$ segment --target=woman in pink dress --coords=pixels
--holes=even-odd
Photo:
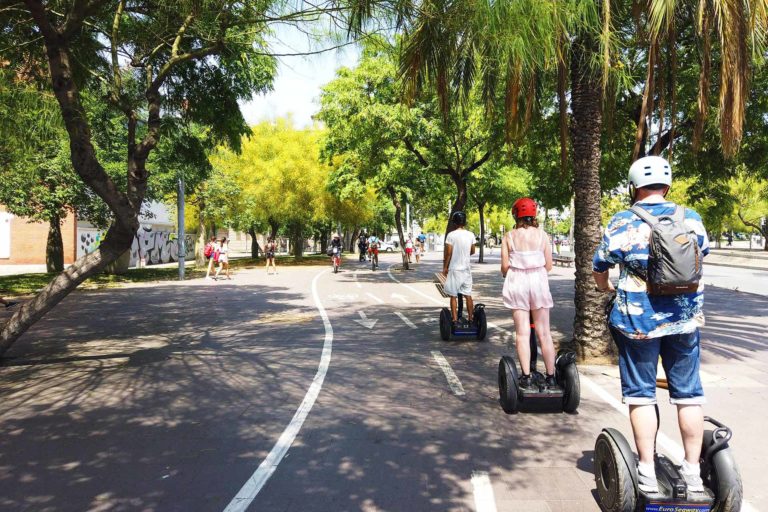
[[[554,306],[548,283],[548,273],[552,268],[552,255],[549,237],[538,225],[536,218],[536,204],[531,198],[522,198],[514,203],[512,212],[516,222],[515,228],[507,233],[502,242],[502,253],[501,272],[505,279],[503,289],[503,300],[505,307],[512,309],[516,333],[516,348],[522,371],[520,382],[521,387],[528,388],[532,387],[530,371],[530,316],[532,315],[536,334],[539,341],[546,369],[546,385],[551,388],[557,385],[554,377],[555,369],[555,352],[550,331],[550,309]]]

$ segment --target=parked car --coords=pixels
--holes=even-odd
[[[381,241],[379,247],[379,251],[384,252],[393,252],[398,249],[397,248],[397,247],[394,243]]]

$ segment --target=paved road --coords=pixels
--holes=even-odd
[[[596,511],[591,456],[595,437],[606,424],[628,432],[615,367],[581,367],[583,395],[578,415],[539,410],[509,417],[498,406],[495,369],[500,355],[512,352],[511,316],[501,307],[497,264],[477,265],[476,288],[495,327],[486,342],[440,342],[435,319],[442,300],[431,280],[439,261],[430,258],[412,272],[385,271],[398,257],[383,256],[383,269],[373,272],[349,260],[337,276],[319,267],[282,268],[278,276],[265,276],[262,269],[241,271],[233,281],[170,283],[74,294],[12,348],[10,364],[0,369],[0,509],[47,511],[114,510],[223,510],[294,511],[390,510],[395,511],[456,510]],[[711,287],[708,291],[703,366],[709,413],[735,428],[733,444],[743,475],[747,499],[756,510],[768,510],[763,466],[768,454],[759,423],[768,404],[766,393],[768,322],[764,296]],[[572,319],[572,269],[557,268],[550,280],[556,301],[555,330],[559,338],[569,332]],[[679,444],[670,404],[662,403],[662,448],[674,454]],[[452,389],[445,371],[455,374]]]

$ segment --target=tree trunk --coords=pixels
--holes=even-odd
[[[57,276],[47,285],[31,300],[18,309],[14,315],[4,324],[0,333],[0,358],[6,352],[17,339],[80,284],[89,277],[101,271],[105,266],[113,261],[130,248],[136,229],[127,228],[116,221],[109,229],[104,241],[95,251],[80,258]],[[134,218],[135,227],[138,228],[138,219]]]
[[[351,239],[350,241],[349,250],[351,254],[354,254],[356,249],[356,242],[359,237],[360,233],[360,228],[356,226],[353,230]]]
[[[405,244],[404,233],[402,223],[402,207],[401,202],[396,190],[393,186],[388,186],[387,191],[395,209],[395,221],[400,243],[401,256],[404,270],[410,270],[410,268],[405,250]]]
[[[485,203],[479,203],[478,207],[480,226],[480,235],[479,252],[479,256],[478,263],[484,263],[484,255],[485,237],[484,214],[484,209]]]
[[[290,229],[291,236],[291,240],[293,244],[293,255],[296,260],[299,260],[303,258],[304,244],[303,231],[300,226],[295,226]]]
[[[198,224],[198,236],[196,241],[195,254],[195,263],[198,268],[206,268],[208,261],[204,254],[204,249],[208,239],[207,231],[203,213],[204,211],[204,203],[199,203]]]
[[[455,172],[450,176],[455,185],[457,190],[457,195],[452,205],[445,233],[446,235],[455,229],[456,227],[451,220],[453,213],[457,211],[464,211],[467,200],[467,188],[466,181],[459,172]]]
[[[251,226],[248,230],[248,234],[252,237],[251,252],[251,257],[254,259],[258,258],[259,253],[260,249],[257,238],[255,227]]]
[[[574,166],[574,209],[575,263],[576,269],[575,294],[574,347],[582,360],[599,359],[609,355],[610,340],[604,310],[607,295],[596,291],[592,275],[592,259],[601,237],[601,214],[600,210],[601,192],[599,175],[601,154],[600,144],[602,121],[602,91],[600,75],[590,67],[590,56],[599,49],[596,41],[587,35],[579,34],[574,42],[571,63],[571,107],[572,113],[571,136]]]
[[[279,224],[275,221],[271,219],[268,222],[268,223],[270,227],[270,237],[274,240],[276,239],[279,227]]]
[[[145,164],[150,151],[156,146],[158,140],[160,97],[148,94],[148,107],[147,136],[138,147],[134,139],[128,139],[128,193],[123,193],[105,171],[98,159],[92,141],[88,117],[81,101],[79,91],[74,79],[66,40],[58,30],[52,26],[43,5],[28,1],[30,12],[45,42],[52,87],[58,103],[69,139],[71,161],[76,174],[110,207],[115,219],[104,240],[97,250],[81,258],[57,276],[32,299],[16,311],[0,330],[0,358],[19,337],[56,305],[83,281],[101,270],[130,248],[134,236],[139,226],[138,215],[146,190],[147,175]]]
[[[61,231],[61,220],[58,214],[52,217],[49,222],[49,228],[46,249],[46,271],[50,273],[63,271],[64,267],[64,258],[63,243]]]

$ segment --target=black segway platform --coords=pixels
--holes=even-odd
[[[731,430],[712,418],[704,418],[717,427],[714,431],[705,430],[700,465],[705,492],[689,492],[677,465],[663,455],[657,454],[655,458],[655,467],[659,493],[647,493],[639,489],[635,456],[626,439],[619,431],[606,427],[596,440],[594,470],[599,502],[604,511],[611,512],[661,512],[665,511],[684,512],[737,512],[741,509],[742,493],[741,479],[727,441],[732,437]]]
[[[533,322],[531,318],[530,355],[530,365],[533,387],[529,389],[522,389],[519,385],[519,375],[514,358],[508,355],[501,358],[498,369],[498,385],[502,409],[508,414],[516,414],[525,400],[542,399],[561,400],[563,412],[572,413],[576,411],[580,402],[580,384],[575,353],[562,350],[558,353],[555,364],[555,378],[557,382],[557,387],[550,388],[545,385],[545,375],[536,370],[537,360],[537,344]]]
[[[469,322],[463,318],[463,298],[460,294],[457,298],[458,304],[457,315],[459,319],[458,325],[454,326],[452,320],[451,312],[449,308],[442,308],[440,315],[440,333],[443,341],[448,341],[453,337],[460,338],[469,337],[473,337],[478,340],[484,340],[487,333],[487,321],[484,304],[474,304],[474,310],[473,321]]]

